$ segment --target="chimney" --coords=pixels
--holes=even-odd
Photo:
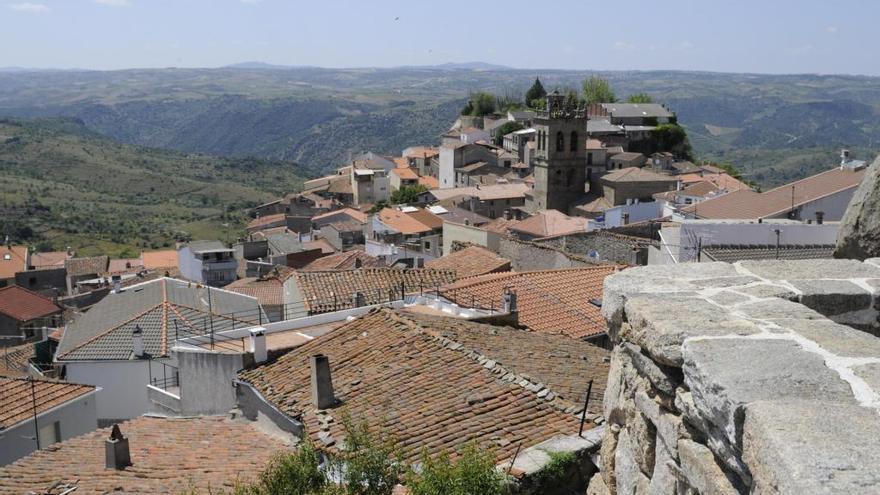
[[[366,300],[364,294],[360,292],[356,292],[352,294],[352,303],[354,307],[361,307],[366,305]]]
[[[847,149],[842,149],[840,155],[841,160],[840,164],[842,168],[849,160],[850,158],[850,151]]]
[[[265,332],[265,327],[258,327],[250,330],[250,349],[253,354],[255,364],[264,363],[267,359],[267,348]]]
[[[132,333],[132,347],[133,353],[136,358],[143,358],[145,353],[143,337],[143,332],[140,326],[136,325]]]
[[[516,291],[510,290],[508,287],[503,294],[503,311],[509,313],[513,313],[517,312],[517,296]]]
[[[511,210],[509,209],[507,209],[505,210],[503,215],[506,220],[511,220],[512,215],[511,214]]]
[[[816,224],[821,225],[823,224],[824,216],[824,212],[822,211],[817,211],[815,212]]]
[[[354,261],[354,268],[357,269],[362,268],[363,264],[363,261],[358,257],[356,257]]]
[[[319,409],[326,409],[336,404],[332,382],[330,366],[328,357],[322,354],[311,355],[310,361],[311,369],[311,381],[312,399],[313,405]]]
[[[130,453],[128,439],[123,436],[119,428],[119,424],[114,424],[109,439],[105,439],[105,464],[107,469],[123,470],[127,467],[132,465],[130,457]]]
[[[624,225],[628,225],[629,223],[629,217],[630,217],[629,213],[623,213],[622,216],[622,224]]]

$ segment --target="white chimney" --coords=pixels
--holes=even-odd
[[[133,353],[136,358],[143,358],[145,353],[143,337],[143,332],[140,326],[136,325],[132,333],[132,347]]]
[[[263,327],[257,327],[250,330],[250,349],[254,356],[254,360],[257,364],[265,362],[267,359],[267,348],[265,332],[267,330]]]

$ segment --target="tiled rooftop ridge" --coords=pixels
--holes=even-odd
[[[603,308],[615,346],[603,410],[609,423],[603,442],[603,472],[591,482],[595,493],[634,492],[679,493],[690,490],[702,493],[872,493],[880,491],[880,339],[874,336],[880,327],[880,259],[863,262],[848,260],[747,261],[734,264],[704,263],[644,267],[625,271],[606,279]]]

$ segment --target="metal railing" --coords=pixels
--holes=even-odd
[[[155,387],[166,391],[170,388],[174,388],[179,387],[179,372],[178,368],[160,361],[155,363],[151,358],[148,362],[148,367],[150,379],[150,384]],[[153,367],[161,365],[162,374],[161,378],[153,376]]]

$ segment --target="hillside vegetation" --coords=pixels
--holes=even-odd
[[[132,257],[144,249],[172,246],[176,239],[237,237],[244,224],[243,209],[275,198],[300,187],[306,171],[294,163],[242,158],[221,158],[120,144],[87,129],[81,123],[70,120],[44,120],[34,121],[0,120],[0,225],[0,233],[9,234],[14,242],[26,242],[43,250],[72,247],[85,254],[98,252]]]
[[[81,119],[88,128],[127,143],[228,156],[258,156],[269,159],[290,160],[325,171],[341,164],[351,154],[366,150],[396,154],[409,145],[437,143],[442,132],[455,120],[470,94],[481,91],[521,97],[539,75],[547,91],[579,89],[584,79],[597,74],[608,81],[621,101],[632,95],[644,95],[675,109],[692,142],[697,158],[732,162],[768,187],[793,176],[804,176],[811,170],[834,165],[826,159],[846,147],[872,152],[880,143],[880,78],[857,76],[731,74],[675,71],[621,72],[495,70],[490,67],[479,70],[410,67],[393,69],[252,68],[131,70],[106,72],[74,71],[0,74],[0,115],[31,117],[66,116]],[[777,173],[780,157],[788,158],[791,150],[799,157]],[[808,165],[801,169],[791,165],[805,160]]]

